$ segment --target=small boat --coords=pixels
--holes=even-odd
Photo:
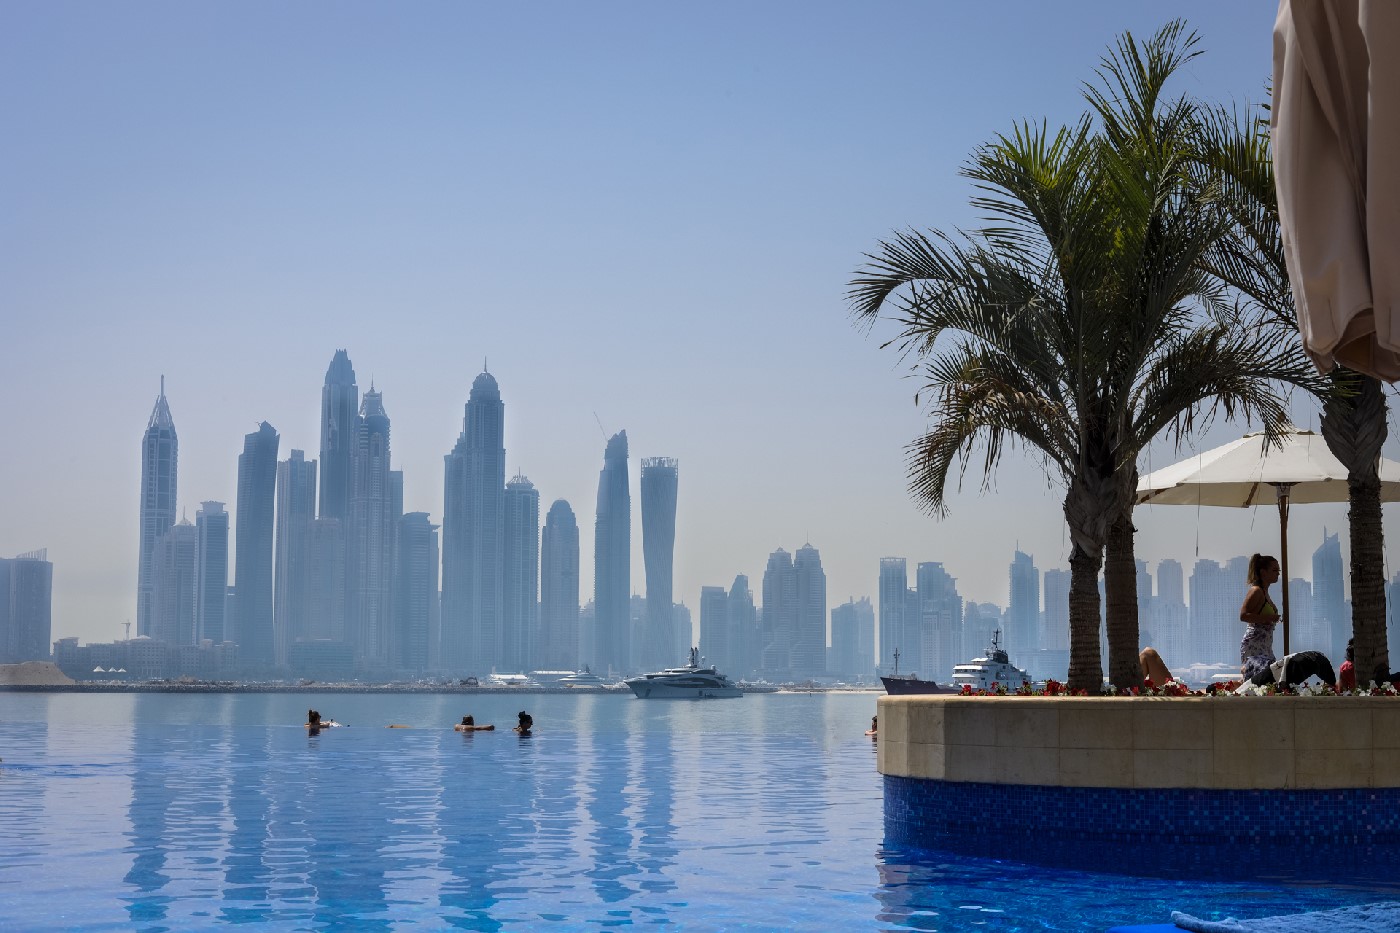
[[[630,678],[624,682],[638,698],[677,698],[698,699],[742,697],[743,691],[713,666],[701,667],[697,648],[691,647],[688,665]]]
[[[1010,663],[1008,653],[999,646],[1000,629],[992,633],[992,640],[986,656],[955,666],[953,676],[954,685],[959,691],[967,685],[973,690],[991,690],[994,684],[1012,691],[1019,689],[1022,685],[1031,683],[1030,675]]]
[[[888,695],[911,695],[944,694],[957,692],[953,688],[938,684],[934,681],[920,679],[917,674],[911,673],[902,675],[898,673],[899,658],[900,652],[898,648],[894,652],[895,669],[893,674],[880,677]]]

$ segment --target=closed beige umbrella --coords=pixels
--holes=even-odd
[[[1279,208],[1285,252],[1304,348],[1323,373],[1337,364],[1391,382],[1400,379],[1400,5],[1396,0],[1281,0],[1274,33],[1273,144]]]

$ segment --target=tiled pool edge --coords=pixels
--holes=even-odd
[[[894,844],[939,846],[992,831],[1005,843],[1072,840],[1132,845],[1147,842],[1209,847],[1322,839],[1359,845],[1393,845],[1400,837],[1400,700],[1389,697],[1132,698],[887,696],[879,700],[878,768],[884,776],[886,837]]]

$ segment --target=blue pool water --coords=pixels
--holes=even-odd
[[[626,696],[0,694],[0,930],[189,930],[241,923],[260,930],[799,930],[1094,931],[1120,923],[1166,922],[1172,908],[1204,916],[1255,916],[1400,898],[1400,890],[1374,881],[1359,885],[1139,876],[1119,859],[1112,873],[1092,871],[1092,855],[1056,868],[1014,851],[998,858],[885,847],[881,786],[867,727],[875,695],[753,695],[729,702],[642,701]],[[308,736],[302,726],[308,704],[351,727]],[[504,731],[463,735],[448,728],[468,712]],[[522,707],[534,715],[536,735],[520,738],[507,730]],[[968,813],[972,827],[993,815]]]

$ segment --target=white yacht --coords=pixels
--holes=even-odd
[[[570,687],[603,687],[608,685],[608,681],[591,671],[586,664],[582,671],[572,672],[558,679],[556,683],[561,686]]]
[[[638,698],[688,698],[693,699],[742,697],[742,690],[713,666],[701,667],[697,648],[692,647],[688,665],[630,678],[624,681]]]
[[[954,687],[959,691],[965,686],[969,686],[974,690],[991,690],[994,683],[1013,691],[1019,689],[1023,683],[1031,683],[1031,678],[1025,672],[1010,663],[1007,652],[999,646],[1000,630],[993,632],[991,645],[986,656],[954,667],[953,676]]]

